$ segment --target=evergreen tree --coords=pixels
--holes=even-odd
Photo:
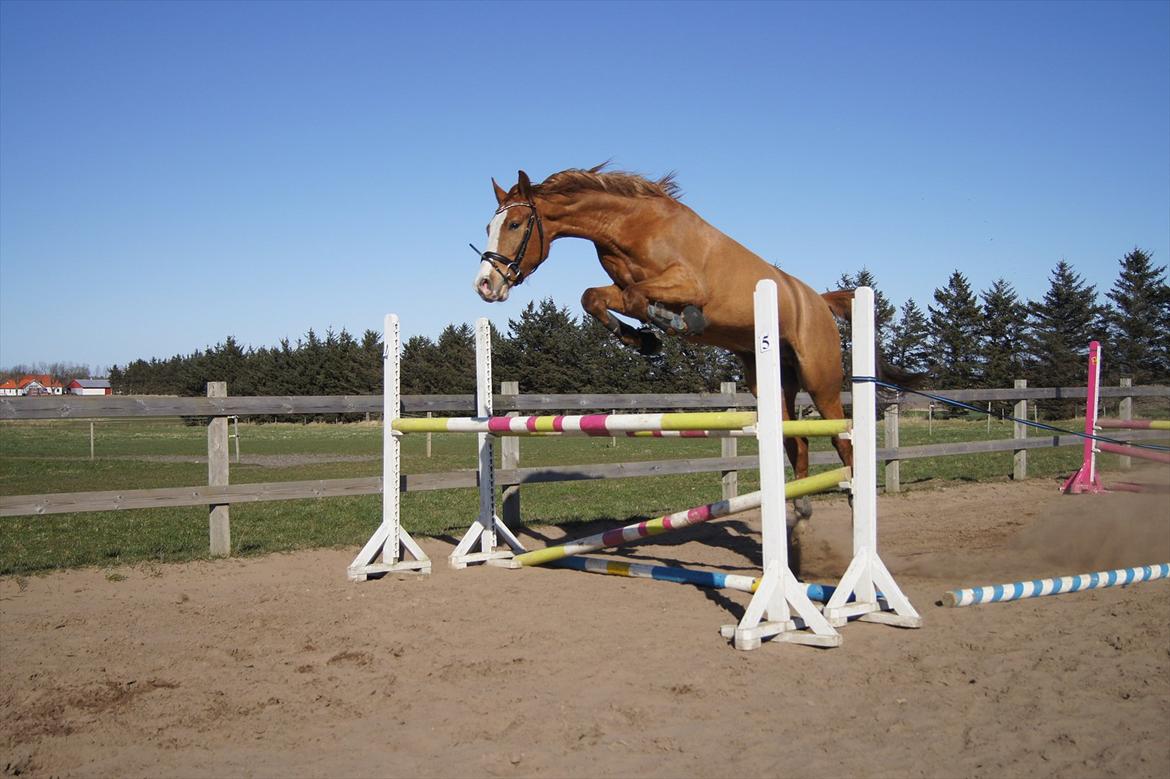
[[[1166,266],[1155,267],[1148,253],[1136,247],[1120,260],[1121,271],[1107,297],[1114,303],[1108,314],[1109,347],[1104,362],[1110,374],[1133,377],[1135,384],[1165,382],[1170,376],[1170,289],[1165,278]]]
[[[360,394],[382,394],[383,380],[383,344],[381,336],[375,331],[367,329],[363,334],[359,347],[360,354],[359,375]]]
[[[475,330],[465,322],[458,326],[450,325],[444,328],[435,344],[434,387],[431,392],[446,394],[459,394],[476,393]]]
[[[509,335],[495,377],[496,381],[508,380],[517,381],[524,392],[561,393],[579,392],[589,379],[582,364],[582,353],[578,327],[567,308],[559,308],[549,297],[538,303],[530,302],[517,320],[509,320]]]
[[[416,335],[407,339],[401,348],[400,365],[401,365],[400,386],[402,394],[432,394],[441,393],[438,389],[437,371],[439,360],[436,346],[430,339],[420,335]]]
[[[1027,306],[1020,300],[1011,284],[1002,278],[994,282],[991,288],[982,293],[982,321],[979,333],[982,370],[981,382],[984,387],[995,388],[1013,387],[1015,379],[1025,378],[1026,371]]]
[[[936,387],[948,389],[963,389],[973,387],[978,379],[979,337],[981,313],[975,297],[965,276],[957,270],[952,273],[945,288],[936,288],[933,295],[936,305],[928,307],[931,356],[930,372]]]
[[[662,393],[680,393],[718,391],[721,381],[730,380],[736,375],[734,357],[724,350],[688,342],[681,338],[669,337],[663,339],[663,348],[660,353],[649,358],[651,387],[643,391]]]
[[[837,281],[837,289],[853,290],[863,285],[874,289],[874,309],[876,346],[880,356],[888,353],[895,311],[893,306],[878,287],[875,277],[868,268],[863,267],[854,275],[843,273]],[[837,318],[836,322],[841,344],[842,371],[845,377],[851,376],[851,346],[853,342],[851,322]],[[783,320],[780,327],[783,329]]]
[[[226,382],[229,395],[245,395],[254,394],[254,388],[246,366],[250,356],[250,350],[246,351],[233,336],[228,336],[225,341],[208,350],[204,355],[201,367],[200,383],[205,394],[207,383],[213,381]]]
[[[1087,283],[1062,259],[1051,273],[1049,288],[1041,301],[1030,303],[1031,335],[1027,342],[1034,365],[1028,383],[1037,387],[1084,386],[1088,344],[1100,332],[1102,325],[1102,311],[1096,302],[1096,289]],[[1075,413],[1076,403],[1069,401],[1040,401],[1040,409],[1050,416],[1067,416]]]
[[[879,288],[874,275],[869,269],[863,266],[855,275],[843,273],[837,281],[837,289],[855,289],[864,285],[874,290],[874,311],[878,348],[884,353],[888,346],[888,340],[891,335],[890,328],[893,323],[896,311],[894,306]],[[838,326],[842,336],[842,344],[847,347],[852,343],[851,329],[848,323],[838,320]]]
[[[303,342],[298,341],[298,347],[295,352],[294,366],[298,384],[303,389],[297,394],[312,395],[323,394],[321,390],[325,382],[323,372],[325,344],[311,327]]]
[[[271,366],[266,381],[267,392],[274,395],[285,396],[297,395],[301,390],[298,362],[296,351],[287,338],[282,338],[278,348],[270,350]]]
[[[591,316],[581,318],[578,336],[581,351],[580,359],[585,378],[580,391],[590,393],[634,393],[653,392],[654,383],[652,359],[625,345]]]
[[[122,368],[115,364],[108,370],[108,375],[111,385],[111,391],[115,394],[125,394],[125,380]]]
[[[359,394],[364,383],[362,379],[362,360],[358,343],[344,327],[340,333],[327,332],[324,369],[325,383],[322,389],[324,395],[354,395]]]
[[[890,325],[890,335],[884,355],[889,362],[903,370],[912,373],[923,373],[928,370],[930,363],[930,354],[929,343],[930,331],[926,316],[916,304],[912,298],[903,305],[897,320]]]

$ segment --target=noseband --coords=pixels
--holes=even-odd
[[[543,254],[544,234],[542,221],[534,204],[529,202],[518,202],[502,206],[494,213],[497,215],[511,208],[520,206],[530,208],[531,212],[526,225],[525,231],[514,257],[510,259],[506,256],[496,252],[486,251],[481,252],[472,244],[468,244],[483,261],[489,262],[509,286],[516,286],[524,280],[526,274],[521,271],[520,267],[532,234],[533,224],[537,227],[540,244],[539,252]]]

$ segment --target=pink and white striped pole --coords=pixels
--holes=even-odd
[[[1096,471],[1095,453],[1095,442],[1091,436],[1095,435],[1098,411],[1100,372],[1100,345],[1098,341],[1092,341],[1089,346],[1089,367],[1088,372],[1085,429],[1086,437],[1083,442],[1083,460],[1081,468],[1069,478],[1063,486],[1062,491],[1067,494],[1100,493],[1105,491],[1101,484]]]

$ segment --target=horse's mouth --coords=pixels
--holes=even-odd
[[[494,287],[492,283],[492,277],[489,273],[489,275],[478,278],[476,282],[476,291],[483,300],[487,302],[502,302],[507,300],[510,290],[510,285],[501,282],[498,287]]]
[[[497,293],[493,288],[489,279],[483,279],[478,284],[477,289],[478,293],[482,299],[488,302],[494,302],[499,299]]]
[[[508,299],[508,295],[511,290],[511,285],[499,278],[500,274],[495,273],[495,269],[488,269],[487,273],[482,273],[475,278],[475,290],[479,296],[489,303],[502,303]],[[498,280],[498,286],[492,283]]]

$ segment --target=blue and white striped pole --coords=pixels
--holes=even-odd
[[[1018,600],[1079,591],[1121,586],[1160,579],[1170,578],[1170,563],[1159,564],[1070,576],[1035,580],[949,591],[944,595],[944,604],[954,607]]]
[[[642,564],[578,556],[555,560],[549,565],[594,573],[635,578],[644,578],[721,589],[730,589],[755,593],[760,579],[744,575],[728,574],[660,565]],[[810,583],[801,583],[809,600],[823,603],[829,599],[835,590],[835,586]]]

